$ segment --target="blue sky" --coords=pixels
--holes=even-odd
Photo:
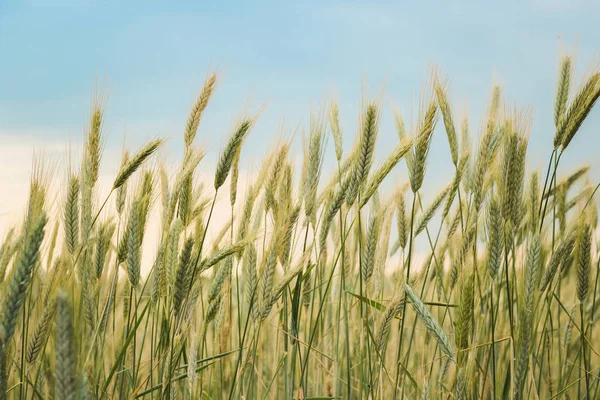
[[[274,1],[170,2],[136,2],[59,0],[51,7],[41,0],[3,2],[0,6],[0,134],[26,137],[34,141],[65,140],[82,135],[96,78],[109,97],[106,109],[107,148],[118,148],[126,131],[131,146],[156,135],[172,137],[169,144],[172,150],[181,148],[183,126],[190,107],[201,88],[208,69],[218,71],[222,80],[202,122],[198,139],[211,151],[219,151],[235,117],[248,103],[255,107],[267,105],[247,145],[250,154],[256,154],[274,141],[283,119],[289,129],[307,124],[311,107],[316,108],[334,92],[339,100],[346,147],[350,146],[356,129],[361,93],[361,82],[367,80],[370,93],[377,93],[385,82],[385,105],[378,156],[397,143],[389,104],[397,104],[409,121],[429,64],[435,63],[450,79],[451,95],[456,118],[468,111],[474,136],[493,82],[500,83],[510,104],[533,107],[534,119],[530,143],[531,167],[541,168],[547,160],[553,136],[552,107],[558,56],[562,48],[575,52],[578,59],[578,78],[600,46],[600,2],[586,1],[541,0],[533,1],[479,2]],[[594,111],[563,158],[567,167],[598,156],[600,108]],[[430,179],[446,181],[449,158],[444,130],[438,128],[431,152]]]

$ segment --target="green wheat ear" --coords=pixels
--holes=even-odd
[[[407,159],[407,163],[409,174],[409,179],[413,193],[419,191],[423,183],[426,167],[426,161],[430,146],[432,135],[438,120],[437,103],[432,100],[426,107],[421,110],[423,114],[423,119],[419,122],[413,148]]]
[[[365,282],[369,281],[373,273],[375,261],[375,255],[377,244],[379,239],[381,224],[381,217],[378,212],[372,211],[372,216],[369,223],[365,247],[362,256],[362,261],[361,263],[363,279]]]
[[[73,255],[77,247],[79,239],[79,190],[80,192],[79,179],[75,176],[71,176],[68,185],[67,197],[65,203],[63,214],[64,231],[65,241],[69,252]]]
[[[336,157],[338,161],[341,161],[343,153],[343,136],[339,124],[339,111],[337,102],[332,101],[330,105],[329,112],[328,114],[330,127],[334,141],[335,151]]]
[[[455,128],[446,89],[443,84],[436,76],[434,88],[437,100],[443,119],[447,134],[452,161],[456,167],[458,161],[458,142]]]
[[[455,338],[458,349],[458,365],[464,368],[468,355],[473,315],[474,301],[474,275],[471,271],[470,273],[464,273],[460,287],[459,296],[458,319],[456,323]]]
[[[313,220],[316,220],[317,193],[322,167],[325,147],[324,142],[326,137],[324,134],[325,126],[323,117],[320,115],[312,115],[310,123],[310,131],[307,148],[305,151],[306,175],[302,189],[305,211],[305,215]]]
[[[74,400],[78,398],[79,394],[78,386],[77,369],[76,343],[75,332],[73,322],[73,310],[71,302],[67,295],[64,291],[60,291],[57,298],[57,308],[55,338],[56,376],[56,385],[55,390],[57,398],[69,400]]]
[[[57,303],[55,299],[52,299],[45,307],[42,315],[36,326],[30,339],[27,348],[26,360],[30,364],[34,363],[38,357],[42,349],[45,345],[50,332],[51,324],[55,316],[57,307]]]
[[[201,118],[208,104],[217,83],[217,75],[213,73],[206,79],[204,86],[191,111],[186,124],[184,136],[185,147],[189,148],[192,144],[197,133]]]
[[[124,158],[124,162],[113,184],[113,189],[117,189],[124,185],[132,174],[139,169],[146,159],[150,157],[163,143],[163,139],[156,139],[145,144],[131,159]]]
[[[450,340],[442,328],[419,297],[408,284],[404,284],[404,287],[406,296],[421,322],[425,325],[427,329],[437,341],[443,353],[451,360],[455,362],[454,347],[450,341]]]
[[[554,140],[554,148],[557,149],[562,143],[564,132],[561,127],[566,109],[570,89],[572,69],[571,57],[565,55],[560,62],[559,74],[556,92],[554,112],[554,121],[556,129]]]
[[[577,273],[577,297],[582,303],[586,298],[589,291],[589,285],[591,266],[591,229],[589,224],[584,224],[580,229],[578,240],[578,249],[577,256],[578,254]]]
[[[361,204],[360,202],[361,209],[370,200],[372,195],[376,192],[382,182],[405,155],[410,151],[412,144],[411,140],[407,139],[403,139],[374,173],[365,187],[364,191],[361,195]]]
[[[214,188],[217,189],[222,186],[228,176],[237,153],[240,149],[255,120],[247,118],[240,121],[236,126],[221,156],[218,161],[215,175]]]
[[[391,324],[394,318],[395,318],[401,314],[403,308],[403,304],[405,300],[403,296],[403,298],[393,301],[387,308],[385,313],[382,318],[378,332],[376,336],[376,344],[379,355],[383,358],[385,354],[389,332],[391,328]]]
[[[356,157],[353,168],[351,181],[346,196],[346,203],[349,205],[353,203],[370,170],[372,163],[375,145],[379,131],[380,108],[377,103],[373,102],[367,106],[361,119],[361,132]]]
[[[562,139],[562,148],[563,152],[567,148],[582,124],[589,114],[600,96],[600,72],[596,72],[590,76],[576,95],[561,121],[559,128]]]
[[[41,214],[32,224],[29,230],[26,234],[23,249],[16,261],[14,273],[6,288],[2,310],[2,316],[0,320],[0,342],[3,348],[7,347],[13,337],[16,327],[18,318],[29,287],[32,279],[32,273],[38,262],[40,254],[40,248],[44,235],[44,231],[47,220],[45,214]]]

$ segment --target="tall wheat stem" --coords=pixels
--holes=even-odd
[[[396,373],[394,386],[393,393],[393,399],[396,400],[397,398],[397,392],[400,374],[400,369],[402,350],[403,335],[404,331],[404,327],[406,316],[406,301],[403,303],[402,320],[400,323],[400,327],[398,349],[396,363]],[[406,282],[409,282],[410,276],[410,270],[412,257],[414,220],[416,199],[417,195],[416,192],[413,192],[413,198],[411,208],[410,233],[409,238],[409,248],[407,261],[406,268]]]

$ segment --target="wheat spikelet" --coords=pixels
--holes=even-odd
[[[424,382],[421,391],[421,395],[420,399],[423,400],[430,400],[430,391],[429,380],[426,378],[425,377]]]
[[[568,351],[569,345],[571,340],[573,327],[574,326],[574,322],[572,318],[569,318],[569,320],[567,324],[564,329],[563,336],[562,345],[565,352]],[[576,312],[578,307],[574,306],[571,310],[571,315],[575,315]]]
[[[536,285],[538,278],[539,259],[540,255],[541,244],[539,235],[535,235],[532,239],[528,252],[525,276],[525,287],[524,294],[525,302],[524,304],[526,312],[533,313]]]
[[[540,283],[540,290],[544,291],[552,281],[557,271],[559,266],[562,262],[564,258],[568,256],[572,251],[575,244],[575,232],[569,232],[562,240],[552,255],[548,264],[545,270]]]
[[[189,237],[185,242],[181,253],[175,281],[173,299],[173,308],[175,315],[179,315],[184,300],[188,294],[190,289],[191,279],[189,268],[191,263],[194,241],[193,237]]]
[[[527,336],[530,335],[529,328],[525,326],[529,324],[525,324],[522,328],[521,337],[518,348],[517,353],[517,358],[515,362],[515,376],[514,380],[515,390],[515,396],[518,398],[522,393],[523,389],[522,387],[527,369],[529,358],[530,337]]]
[[[156,304],[160,298],[166,294],[167,282],[167,274],[165,262],[165,249],[167,246],[167,240],[162,240],[158,247],[157,254],[152,267],[152,282],[151,297],[152,301]]]
[[[406,155],[411,148],[412,144],[410,140],[406,139],[401,141],[392,152],[374,173],[365,187],[364,191],[361,195],[361,200],[360,207],[362,208],[376,191],[382,182],[403,157]]]
[[[351,179],[348,190],[346,193],[346,203],[349,205],[354,202],[361,186],[363,185],[371,167],[373,158],[375,144],[378,134],[379,127],[380,109],[379,105],[372,101],[366,108],[361,118],[361,133],[355,160],[352,172]]]
[[[244,240],[246,237],[251,219],[255,201],[258,195],[259,188],[255,186],[251,186],[248,190],[242,213],[242,216],[239,222],[237,237],[238,241]]]
[[[244,276],[246,277],[245,296],[247,302],[249,306],[252,305],[251,313],[256,307],[256,299],[255,297],[258,284],[258,280],[256,268],[257,262],[257,256],[255,247],[252,245],[248,245],[244,253],[243,268]]]
[[[600,95],[600,72],[596,72],[590,76],[573,100],[565,115],[559,128],[562,139],[562,150],[564,151],[570,143],[585,119],[592,109]]]
[[[100,279],[103,271],[107,255],[110,249],[110,242],[115,230],[115,226],[108,221],[102,224],[101,224],[98,230],[96,247],[94,255],[95,275],[95,279]]]
[[[330,127],[334,141],[335,152],[338,163],[342,158],[343,149],[342,134],[339,124],[339,111],[337,103],[333,100],[330,105],[328,114]]]
[[[589,224],[584,224],[581,228],[578,240],[577,281],[577,297],[582,303],[586,298],[589,291],[589,284],[591,265],[591,230]]]
[[[528,212],[529,216],[529,223],[530,229],[533,233],[537,229],[539,221],[538,220],[538,208],[540,203],[539,184],[539,177],[537,171],[532,174],[530,180],[528,202],[529,208]]]
[[[127,180],[125,180],[123,184],[116,190],[116,196],[115,200],[116,210],[119,216],[122,214],[125,205],[127,192]],[[120,167],[121,171],[128,163],[130,159],[129,151],[123,150],[122,157]]]
[[[347,178],[342,184],[333,194],[331,198],[327,202],[324,213],[323,221],[321,227],[319,244],[321,249],[325,248],[327,236],[332,222],[337,213],[343,205],[350,182]]]
[[[217,81],[217,77],[214,73],[205,80],[203,89],[192,108],[185,127],[184,139],[185,147],[189,148],[193,142],[197,132],[202,115],[216,86]]]
[[[527,144],[527,140],[518,134],[516,123],[512,122],[508,122],[505,143],[503,162],[501,172],[500,196],[502,200],[503,216],[506,221],[511,221],[515,227],[519,225],[519,210],[521,206],[520,201],[522,194],[524,171],[524,167]]]
[[[124,185],[132,174],[136,172],[144,162],[148,158],[162,145],[163,141],[162,139],[154,139],[143,146],[133,157],[129,159],[128,156],[124,156],[123,162],[118,174],[113,183],[113,189],[117,189]]]
[[[87,265],[82,266],[82,295],[85,319],[89,326],[91,332],[94,330],[96,323],[96,316],[97,308],[95,300],[95,286],[92,280],[92,274],[93,272],[90,265],[86,264]]]
[[[421,188],[424,177],[426,165],[426,161],[429,150],[432,135],[438,119],[437,106],[436,101],[431,101],[425,110],[421,110],[424,114],[423,119],[417,128],[417,132],[412,151],[407,155],[407,163],[411,188],[414,194]]]
[[[499,142],[500,135],[493,129],[487,129],[482,138],[479,146],[478,155],[470,181],[471,190],[474,194],[474,199],[473,206],[476,213],[478,213],[481,206],[484,195],[483,186],[485,174],[489,164],[489,161]]]
[[[498,272],[502,258],[503,244],[503,234],[501,209],[500,204],[493,197],[491,201],[490,201],[486,224],[488,240],[488,253],[486,267],[491,279],[494,280]]]
[[[200,151],[194,151],[190,149],[185,153],[183,162],[180,170],[177,174],[175,181],[172,186],[172,191],[169,197],[169,206],[164,218],[165,224],[170,223],[174,215],[175,210],[181,194],[182,189],[191,176],[201,160],[204,158],[204,152]]]
[[[464,375],[463,368],[459,369],[457,374],[454,392],[454,400],[467,400],[468,398],[466,384],[466,380]]]
[[[217,315],[218,312],[222,301],[222,297],[218,296],[213,300],[209,302],[205,316],[205,326],[213,320],[214,320]]]
[[[310,132],[305,152],[305,162],[307,166],[305,179],[304,180],[303,195],[305,215],[311,219],[314,224],[316,208],[317,193],[322,167],[324,152],[325,148],[324,143],[325,138],[324,131],[324,122],[322,116],[318,115],[311,115],[310,126]]]
[[[55,299],[52,299],[46,304],[42,315],[38,322],[28,343],[26,357],[27,363],[31,364],[35,362],[42,349],[45,345],[50,332],[51,324],[56,312],[57,304]]]
[[[458,349],[458,365],[464,367],[468,356],[469,342],[469,337],[471,333],[474,303],[474,273],[465,273],[460,286],[459,297],[458,318],[456,324],[455,339]]]
[[[254,122],[254,119],[244,119],[237,124],[237,125],[218,161],[215,174],[214,185],[214,189],[219,189],[225,181],[231,169],[232,164],[237,153],[240,149],[248,133]]]
[[[293,169],[291,164],[287,163],[284,169],[283,174],[278,190],[277,198],[278,200],[279,206],[276,211],[278,218],[281,219],[285,217],[287,213],[291,211],[294,201]]]
[[[283,291],[290,283],[293,280],[306,269],[307,270],[311,268],[310,265],[307,269],[306,266],[309,259],[307,254],[299,259],[295,266],[289,269],[280,281],[275,286],[272,292],[271,301],[271,306],[279,299],[283,292]],[[321,258],[324,263],[326,259],[326,253]]]
[[[55,338],[56,372],[56,384],[55,391],[56,398],[68,400],[75,400],[79,394],[78,386],[75,335],[73,323],[73,312],[71,303],[65,292],[61,291],[58,295],[57,302],[57,308]]]
[[[461,211],[460,206],[456,208],[454,215],[450,220],[447,236],[448,240],[451,239],[456,232],[458,227],[461,220]]]
[[[14,273],[10,281],[5,288],[4,302],[1,309],[2,313],[0,320],[0,343],[2,347],[0,352],[4,351],[5,347],[9,344],[15,331],[19,314],[32,278],[32,273],[38,262],[40,254],[40,248],[44,235],[44,230],[47,220],[45,214],[42,213],[36,220],[32,222],[31,226],[25,237],[23,248],[15,262]]]
[[[545,193],[543,198],[545,199],[550,196],[558,195],[561,191],[565,192],[569,190],[578,180],[587,175],[590,169],[590,165],[583,165],[570,174],[565,178],[561,180],[556,183],[556,190],[554,186],[551,188]]]
[[[446,89],[443,85],[436,76],[435,83],[435,89],[434,87],[438,105],[442,114],[443,119],[448,139],[452,161],[456,166],[458,162],[458,144],[457,137],[449,104]]]
[[[266,206],[267,210],[274,208],[275,202],[275,194],[277,186],[278,185],[280,176],[286,164],[288,152],[290,147],[288,143],[283,143],[285,144],[281,145],[277,152],[273,163],[270,169],[269,175],[265,184],[265,192]]]
[[[385,354],[385,352],[387,345],[388,336],[391,326],[393,319],[397,317],[402,311],[405,299],[404,297],[396,300],[391,303],[386,310],[386,311],[381,320],[380,326],[376,336],[376,341],[377,351],[380,357],[383,358]]]
[[[260,311],[260,317],[262,321],[267,318],[271,310],[273,304],[272,300],[273,296],[273,283],[277,261],[277,245],[273,239],[268,253],[266,259],[264,268],[262,272],[261,288],[259,297],[261,306]]]
[[[141,231],[143,230],[142,215],[141,217],[142,207],[140,200],[135,200],[131,207],[130,215],[127,230],[126,254],[127,264],[127,270],[130,283],[135,288],[138,284],[140,279],[141,257],[140,253],[141,239]]]
[[[297,223],[300,213],[300,206],[296,206],[295,208],[291,210],[286,220],[285,224],[283,228],[283,235],[280,248],[280,252],[279,257],[280,261],[286,269],[289,263],[289,259],[292,243],[292,239],[293,233]]]
[[[570,85],[572,71],[571,56],[566,56],[562,58],[560,65],[556,92],[554,112],[554,121],[556,129],[557,129],[554,138],[554,149],[557,149],[562,143],[562,136],[564,133],[560,128],[563,120],[569,95]]]
[[[302,297],[302,303],[306,309],[308,308],[311,302],[311,295],[314,289],[313,286],[313,279],[315,279],[311,275],[312,270],[316,268],[318,264],[310,263],[305,270],[307,270],[302,279],[303,280],[303,284],[302,288],[303,292]],[[326,255],[326,250],[320,254]],[[327,258],[322,256],[321,258]]]
[[[369,224],[367,232],[366,244],[363,250],[361,264],[363,279],[367,283],[372,276],[374,267],[376,250],[379,238],[381,223],[381,216],[376,211],[372,211],[372,215]]]
[[[408,233],[407,224],[408,226],[406,211],[404,191],[404,187],[397,192],[396,197],[397,224],[399,246],[405,248],[407,241]]]
[[[208,257],[202,260],[199,267],[198,271],[202,272],[210,268],[221,261],[228,257],[236,254],[243,251],[246,246],[247,242],[241,241],[226,246],[216,251]]]
[[[140,205],[141,222],[143,228],[141,232],[142,238],[141,236],[142,241],[146,230],[146,225],[148,221],[148,216],[150,211],[153,204],[153,197],[155,182],[154,173],[152,170],[148,170],[143,173],[143,177],[140,184],[138,186],[136,198]]]
[[[188,386],[191,394],[193,392],[194,386],[196,379],[196,370],[198,350],[197,343],[197,335],[195,331],[190,326],[190,333],[188,334],[189,340],[187,348],[187,357],[188,361],[187,368],[187,372]]]
[[[463,155],[460,160],[456,169],[454,178],[451,184],[451,187],[447,197],[445,205],[442,214],[442,219],[446,218],[455,199],[456,195],[460,189],[460,184],[463,179],[466,169],[468,162],[468,155]]]
[[[406,130],[404,121],[402,115],[398,110],[394,109],[393,108],[393,113],[394,123],[396,130],[398,136],[400,140],[404,139],[406,136]]]
[[[417,222],[415,226],[414,237],[418,236],[427,226],[433,216],[440,206],[442,202],[446,197],[452,188],[454,186],[452,185],[447,186],[440,191],[433,200],[423,212],[420,218]]]
[[[177,267],[177,259],[179,252],[179,240],[181,233],[183,229],[183,224],[180,219],[176,219],[172,224],[170,231],[168,235],[168,239],[166,253],[166,264],[165,269],[169,288],[174,289]]]
[[[79,209],[78,205],[79,195],[79,181],[76,176],[72,176],[69,180],[67,195],[63,212],[64,234],[67,248],[71,254],[74,254],[78,243],[79,229]]]
[[[375,258],[374,283],[374,289],[375,293],[381,293],[384,285],[384,277],[386,265],[387,255],[389,248],[390,239],[393,215],[392,209],[393,205],[393,199],[390,199],[380,212],[381,224],[380,222],[381,230],[377,246]]]
[[[15,228],[13,227],[8,230],[1,247],[0,248],[0,283],[3,281],[5,276],[7,267],[12,257],[18,249],[17,242],[14,238],[15,234]]]
[[[230,192],[230,203],[232,207],[235,205],[237,198],[237,190],[239,175],[239,163],[241,151],[240,147],[235,154],[233,160],[231,169]]]
[[[493,121],[497,120],[500,107],[501,103],[501,88],[499,85],[495,85],[492,89],[492,93],[489,110],[489,119]]]
[[[520,335],[515,366],[515,391],[517,396],[522,393],[524,379],[528,368],[532,337],[533,312],[535,289],[535,285],[538,273],[537,269],[539,264],[538,261],[540,250],[540,243],[539,236],[535,236],[532,240],[528,252],[526,269],[525,273],[524,296],[524,302],[521,306],[520,313],[521,324]]]
[[[471,245],[476,236],[477,226],[476,224],[472,224],[469,228],[467,228],[463,235],[458,252],[452,266],[450,277],[450,287],[453,288],[458,280],[460,272],[461,272],[466,259],[467,255],[471,248]]]
[[[202,286],[201,281],[197,281],[193,286],[188,296],[188,300],[186,303],[185,308],[183,312],[183,319],[182,317],[183,325],[181,326],[185,326],[190,323],[190,319],[195,315],[194,312],[196,308],[197,301],[201,293]]]
[[[162,209],[161,222],[161,230],[168,229],[169,222],[169,217],[168,213],[170,201],[171,201],[170,197],[171,195],[169,187],[169,178],[164,164],[160,164],[159,175],[161,186],[161,205]]]
[[[438,343],[443,353],[450,359],[455,362],[456,362],[454,355],[454,348],[448,337],[439,324],[434,318],[418,296],[408,284],[404,284],[405,294],[411,305],[418,317]]]
[[[117,286],[117,274],[115,273],[113,277],[112,281],[106,301],[99,319],[99,324],[98,331],[105,331],[108,320],[111,308],[114,303],[116,294]]]
[[[33,170],[29,188],[29,195],[25,218],[22,230],[25,234],[29,231],[32,225],[36,220],[44,211],[47,192],[47,178],[43,163],[40,159],[34,159]],[[21,238],[24,239],[25,235]]]
[[[101,131],[103,119],[103,111],[102,106],[98,103],[92,104],[92,111],[90,121],[90,125],[86,134],[85,151],[83,163],[83,176],[84,180],[82,183],[89,188],[93,188],[97,181],[100,161],[102,151],[101,146],[102,139],[101,136]]]
[[[182,222],[184,227],[188,227],[191,217],[192,210],[193,184],[193,177],[190,173],[183,181],[179,192],[178,209],[177,216]]]

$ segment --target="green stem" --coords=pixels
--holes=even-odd
[[[396,374],[394,386],[393,391],[393,399],[396,400],[397,398],[397,392],[400,374],[400,367],[402,351],[402,343],[403,339],[404,327],[406,316],[405,314],[406,310],[406,300],[403,303],[402,319],[400,323],[399,341],[398,348],[396,364]],[[413,192],[413,197],[411,209],[410,231],[409,242],[409,247],[407,263],[406,282],[409,283],[410,274],[410,270],[412,255],[413,240],[414,230],[414,220],[415,210],[416,196],[417,196],[416,192]]]
[[[492,367],[492,394],[494,400],[496,397],[496,364],[495,341],[495,327],[494,310],[493,289],[495,281],[491,280],[490,287],[490,300],[491,322],[491,347],[492,361],[491,359]]]
[[[583,357],[584,371],[585,375],[586,391],[586,398],[590,400],[590,391],[589,372],[590,370],[587,358],[586,342],[585,335],[585,322],[584,318],[583,301],[580,305],[581,330],[580,334],[581,342],[581,350]]]

